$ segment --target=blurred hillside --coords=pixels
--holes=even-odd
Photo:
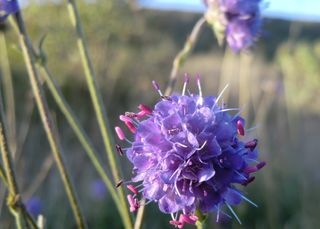
[[[230,107],[244,107],[244,115],[249,119],[248,123],[258,127],[251,135],[258,135],[261,140],[261,158],[268,162],[268,166],[257,178],[257,182],[248,189],[248,196],[261,206],[257,209],[246,204],[236,209],[244,223],[243,228],[316,228],[320,226],[318,215],[320,203],[320,177],[317,171],[319,162],[320,96],[320,23],[308,23],[266,19],[264,28],[260,38],[252,52],[239,55],[234,54],[224,47],[218,47],[214,35],[208,26],[205,27],[193,52],[181,70],[180,75],[187,71],[193,75],[200,73],[203,79],[204,94],[217,94],[229,82],[230,87],[224,96]],[[133,10],[122,0],[98,0],[93,4],[87,4],[79,1],[80,11],[92,58],[112,126],[119,125],[118,116],[126,111],[135,110],[138,103],[153,104],[158,98],[151,85],[151,80],[157,80],[164,90],[167,83],[174,57],[182,47],[193,26],[201,15],[189,13],[145,10]],[[50,164],[49,148],[30,94],[29,84],[22,58],[14,32],[10,28],[6,34],[6,42],[8,47],[11,67],[13,74],[17,115],[17,133],[19,157],[16,163],[24,197],[39,196],[43,202],[43,212],[47,216],[49,228],[72,228],[73,222],[63,189],[55,167]],[[45,35],[44,49],[46,53],[48,67],[61,87],[65,96],[99,150],[101,159],[106,164],[106,159],[90,100],[77,47],[75,34],[71,26],[66,5],[62,4],[43,3],[30,5],[23,11],[33,43],[37,48],[40,40]],[[110,206],[110,199],[96,200],[90,194],[90,182],[97,177],[83,150],[48,92],[47,93],[51,109],[55,116],[66,153],[66,158],[73,176],[91,228],[119,228],[120,222],[114,219],[118,217]],[[162,228],[167,225],[168,217],[161,215],[154,205],[148,205],[145,228]],[[10,228],[11,218],[4,207],[0,217],[0,228]],[[122,161],[126,177],[130,177],[129,163],[124,158]],[[47,168],[45,177],[36,187],[34,181]],[[241,228],[235,223],[226,222],[223,228]],[[176,86],[177,91],[182,88],[182,76]],[[210,221],[214,225],[214,216]]]
[[[106,103],[116,103],[118,98],[123,99],[123,97],[139,99],[137,91],[149,88],[150,79],[160,79],[161,85],[165,86],[175,54],[181,49],[186,38],[197,20],[202,15],[179,12],[171,12],[144,10],[132,11],[123,1],[97,1],[97,4],[80,4],[80,10],[85,30],[97,73],[100,78],[99,84],[103,87],[108,86],[106,93]],[[35,46],[40,40],[43,35],[47,36],[44,47],[48,57],[48,65],[56,78],[63,87],[67,87],[70,82],[83,85],[82,69],[77,54],[74,32],[71,27],[65,5],[48,4],[32,5],[25,9],[24,15]],[[273,75],[279,74],[278,56],[283,54],[279,53],[280,48],[283,52],[295,52],[295,47],[303,43],[313,50],[313,46],[318,46],[320,34],[320,23],[312,23],[293,22],[278,20],[266,19],[264,29],[258,42],[252,53],[256,59],[261,60],[262,64],[261,68],[269,69],[261,72],[277,71]],[[221,62],[223,54],[223,49],[218,47],[210,28],[206,26],[195,49],[194,53],[185,66],[191,73],[199,72],[209,78],[217,78],[221,71]],[[12,62],[17,64],[13,71],[24,71],[19,60],[21,53],[15,52],[10,54],[13,58]],[[206,66],[194,66],[193,70],[187,68],[194,63],[193,58],[207,59]],[[121,104],[128,109],[128,104],[121,100]],[[136,86],[139,82],[140,87],[131,88],[131,84]],[[66,92],[68,96],[72,96],[75,92]],[[111,96],[114,101],[108,101]],[[120,89],[116,86],[121,83]]]

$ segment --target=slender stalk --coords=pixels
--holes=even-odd
[[[52,75],[47,67],[43,61],[38,61],[37,67],[41,74],[44,78],[53,97],[58,106],[66,118],[85,150],[87,154],[91,160],[96,170],[102,179],[111,195],[111,196],[115,203],[121,216],[124,218],[126,213],[124,208],[123,208],[112,182],[104,170],[99,160],[96,155],[98,154],[91,141],[84,130],[79,121],[67,102],[63,95],[61,90],[55,81]],[[13,20],[12,26],[16,29],[18,33],[18,29]],[[32,49],[35,56],[37,55],[34,49]],[[41,55],[36,57],[41,58]]]
[[[2,110],[1,109],[0,128],[0,145],[2,160],[4,165],[4,169],[5,175],[3,178],[5,182],[4,183],[8,185],[9,192],[7,202],[7,204],[12,214],[15,218],[16,222],[16,225],[18,229],[23,228],[24,223],[27,223],[26,218],[24,218],[23,212],[22,210],[23,206],[21,198],[19,192],[16,180],[13,166],[10,152],[7,143],[7,137],[4,131],[4,118]]]
[[[241,113],[243,118],[248,119],[249,117],[250,103],[249,105],[250,99],[251,82],[250,79],[251,77],[253,57],[252,54],[245,53],[241,53],[240,58],[239,80],[239,97],[238,95],[239,101],[239,107],[244,107],[241,109],[243,109]]]
[[[12,162],[6,141],[2,119],[0,122],[0,143],[3,163],[5,168],[0,167],[1,173],[1,177],[6,187],[7,185],[9,192],[7,203],[10,210],[16,219],[17,228],[22,228],[25,223],[28,229],[30,224],[31,228],[37,229],[37,226],[33,218],[25,208],[20,196],[15,178]]]
[[[1,85],[0,86],[0,120],[2,124],[3,122],[2,126],[3,125],[5,124],[3,123],[5,119],[4,107],[2,98]],[[2,164],[0,162],[0,176],[2,180],[6,187],[7,186],[8,187],[9,183],[8,185],[8,180],[6,175],[6,171]],[[4,129],[4,126],[3,127]]]
[[[145,199],[143,199],[142,201],[141,199],[140,207],[138,211],[134,226],[134,229],[139,229],[141,228],[144,214],[145,206]]]
[[[3,73],[4,98],[6,101],[5,100],[6,110],[6,115],[8,126],[8,131],[7,129],[8,137],[8,142],[9,144],[14,158],[14,156],[16,149],[15,141],[16,137],[16,126],[15,109],[14,88],[13,90],[12,75],[10,69],[10,65],[8,57],[7,47],[4,32],[0,31],[1,53],[1,66]]]
[[[199,229],[205,229],[205,224],[198,221],[196,223],[196,228]]]
[[[4,134],[4,129],[3,120],[1,120],[0,123],[0,143],[2,158],[4,166],[5,172],[7,178],[7,182],[9,191],[7,202],[8,206],[15,218],[17,228],[19,228],[19,229],[23,227],[23,220],[22,216],[21,211],[18,206],[21,204],[17,204],[16,198],[19,199],[18,197],[20,196],[18,190],[16,182],[15,177],[12,161],[6,144],[6,140]]]
[[[57,133],[55,129],[54,123],[48,108],[47,102],[42,89],[40,82],[40,78],[37,71],[36,72],[35,61],[33,55],[32,48],[24,23],[21,12],[15,14],[17,24],[19,31],[19,36],[20,42],[28,72],[31,85],[36,102],[49,143],[56,162],[71,206],[78,228],[86,228],[86,224],[78,203],[78,199],[75,192],[73,185],[70,179],[69,174],[65,165],[62,154],[62,148],[59,141]]]
[[[7,185],[8,187],[8,182],[6,176],[5,171],[2,165],[0,163],[0,176],[2,180],[6,187]]]
[[[26,210],[22,201],[18,188],[15,176],[14,167],[12,162],[11,153],[7,143],[7,135],[4,128],[4,124],[5,118],[2,100],[2,96],[0,99],[0,145],[3,164],[4,164],[4,169],[1,165],[0,168],[1,177],[4,183],[8,188],[9,192],[7,202],[7,204],[11,212],[14,216],[16,220],[16,225],[18,229],[23,228],[24,222],[28,228],[28,222],[32,228],[37,228],[37,227],[33,219],[30,215]]]
[[[191,52],[197,41],[202,28],[206,20],[204,17],[201,17],[196,23],[193,28],[191,33],[187,39],[182,50],[177,54],[173,62],[172,70],[171,71],[169,80],[165,93],[165,95],[170,95],[172,92],[176,83],[177,79],[178,72],[180,68],[184,63],[186,59]]]
[[[113,176],[115,182],[120,180],[119,174],[120,170],[117,164],[116,159],[114,155],[113,147],[111,147],[111,139],[109,131],[108,124],[105,107],[100,93],[97,85],[95,72],[91,61],[87,44],[83,30],[81,24],[80,16],[78,10],[77,6],[76,1],[72,0],[68,0],[68,8],[71,22],[76,31],[78,40],[77,40],[79,52],[80,52],[82,62],[85,72],[86,79],[90,94],[97,118],[99,125],[100,130],[103,140],[109,163],[111,168],[111,172]],[[132,228],[132,225],[127,205],[122,187],[119,187],[119,195],[122,206],[125,210],[125,218],[123,218],[124,223],[126,228]]]
[[[48,87],[55,101],[69,123],[85,150],[87,154],[94,166],[94,167],[102,179],[110,193],[118,209],[120,214],[124,215],[123,208],[121,208],[121,203],[118,196],[116,192],[113,184],[107,175],[102,165],[97,157],[97,152],[89,138],[86,134],[83,128],[74,113],[65,99],[60,89],[55,81],[52,76],[49,70],[46,66],[42,65],[37,65],[40,71],[42,76],[44,77]]]

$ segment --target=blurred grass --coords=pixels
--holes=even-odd
[[[193,53],[180,71],[181,76],[185,71],[193,75],[200,73],[203,79],[203,93],[217,95],[227,82],[230,86],[224,97],[229,107],[245,107],[243,113],[249,120],[248,125],[257,127],[250,134],[259,136],[261,157],[269,165],[259,173],[255,182],[246,189],[249,198],[259,205],[259,209],[244,203],[236,209],[243,222],[243,226],[228,221],[220,225],[214,224],[214,214],[209,219],[212,228],[320,228],[320,220],[318,216],[320,208],[320,176],[318,172],[320,139],[320,24],[314,23],[291,22],[268,19],[262,37],[252,53],[237,56],[218,47],[209,27],[205,28]],[[185,39],[200,15],[188,13],[162,12],[146,10],[138,11],[131,11],[124,1],[108,1],[99,0],[91,4],[79,2],[80,10],[103,97],[108,110],[112,125],[118,125],[117,115],[129,110],[135,110],[138,103],[153,104],[157,99],[157,95],[152,89],[150,80],[156,79],[163,89],[167,82],[174,57],[182,47]],[[52,160],[38,114],[34,110],[25,68],[13,31],[5,33],[13,78],[14,93],[16,105],[16,142],[17,152],[16,163],[18,180],[23,196],[27,199],[33,196],[39,196],[43,202],[43,213],[47,219],[48,228],[72,228],[71,215],[55,165],[52,166]],[[103,164],[107,165],[100,136],[91,105],[75,42],[75,35],[69,21],[66,6],[48,2],[43,4],[33,4],[24,9],[27,25],[35,46],[43,34],[48,34],[44,45],[48,58],[48,66],[62,88],[64,94],[97,147]],[[119,228],[121,224],[107,195],[103,200],[94,198],[90,185],[97,176],[71,129],[47,91],[51,109],[55,115],[70,170],[75,178],[75,184],[91,228]],[[167,222],[170,217],[160,214],[154,203],[146,207],[144,228],[170,228]],[[2,207],[0,217],[0,228],[12,228],[14,224],[6,208]],[[122,163],[127,179],[131,176],[129,163],[123,158]],[[176,90],[182,89],[182,77],[179,78]],[[4,189],[1,183],[0,197],[3,197]],[[0,68],[1,79],[5,69]]]

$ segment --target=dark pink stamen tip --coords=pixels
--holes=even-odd
[[[125,122],[126,125],[130,131],[134,134],[136,133],[136,128],[133,124],[132,122]]]
[[[179,220],[181,223],[185,223],[184,222],[189,224],[193,224],[191,225],[195,224],[198,219],[198,218],[195,219],[194,217],[190,218],[192,217],[182,214],[181,214],[179,218]]]
[[[239,135],[244,136],[245,134],[245,132],[242,121],[240,120],[238,120],[237,123],[237,130]]]
[[[189,215],[190,219],[194,220],[195,222],[198,221],[198,217],[195,215],[190,215],[190,217]]]
[[[256,166],[249,166],[245,168],[244,171],[244,172],[248,174],[256,172],[258,170]]]
[[[251,177],[250,177],[245,181],[241,184],[245,186],[246,186],[251,183],[255,180],[255,177],[253,176]]]
[[[118,188],[123,184],[123,180],[121,180],[117,182],[116,187],[117,188]]]
[[[128,194],[127,197],[128,202],[130,206],[134,206],[135,204],[135,202],[133,196],[130,194]]]
[[[125,140],[125,136],[121,128],[119,127],[115,127],[115,130],[117,135],[120,140]]]
[[[124,154],[122,149],[120,145],[116,144],[116,149],[120,156],[123,156]]]
[[[146,115],[147,114],[143,111],[141,111],[136,114],[136,118],[140,119],[141,118],[145,117]]]
[[[129,194],[128,196],[127,194],[127,199],[130,206],[130,212],[135,212],[140,206],[139,202],[138,202],[136,198],[135,200],[131,194]]]
[[[159,89],[160,91],[160,87],[159,84],[155,81],[153,80],[152,82],[154,89],[158,91]]]
[[[184,82],[188,84],[190,80],[190,76],[186,73],[185,72],[184,78]]]
[[[149,107],[143,104],[141,104],[138,106],[138,110],[139,109],[147,114],[151,114],[152,113],[152,109]]]
[[[137,195],[138,195],[138,192],[136,188],[132,185],[127,185],[127,188],[132,192]]]
[[[258,143],[258,140],[257,139],[253,139],[253,140],[248,142],[245,144],[245,148],[249,148],[250,150],[254,150],[256,147]]]
[[[132,122],[131,118],[127,116],[123,115],[120,115],[119,118],[121,121],[126,122]]]
[[[260,162],[260,163],[256,165],[257,169],[259,170],[265,166],[266,164],[266,162],[264,161],[262,162]]]
[[[170,223],[170,224],[176,227],[180,226],[182,223],[176,220],[172,220],[168,222]]]

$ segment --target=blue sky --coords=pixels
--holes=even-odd
[[[320,21],[320,0],[266,0],[265,3],[268,7],[262,12],[267,16],[279,18],[299,20],[306,21]],[[169,10],[173,10],[192,11],[199,12],[204,11],[204,7],[201,0],[138,0],[142,5],[146,7],[162,9]]]

